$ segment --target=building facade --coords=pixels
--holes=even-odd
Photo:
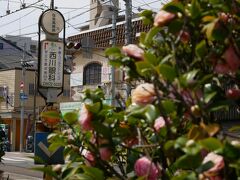
[[[78,101],[80,100],[81,90],[88,88],[95,88],[100,85],[105,92],[106,98],[110,100],[111,96],[111,67],[108,62],[109,60],[105,57],[104,53],[106,49],[112,46],[112,25],[107,25],[93,29],[80,32],[79,34],[74,36],[68,37],[68,41],[75,42],[80,42],[81,48],[78,50],[71,49],[69,52],[73,57],[73,68],[71,76],[71,87],[72,95],[73,100]],[[146,32],[150,30],[151,26],[143,24],[141,18],[137,18],[132,21],[132,25],[133,29],[132,34],[133,43],[138,43],[138,39],[141,32]],[[124,97],[126,97],[126,85],[124,81],[124,73],[119,70],[115,70],[115,78],[116,92],[121,94]],[[116,45],[120,47],[125,44],[125,21],[117,23],[116,29]],[[88,44],[84,43],[87,38],[88,40]]]
[[[20,138],[20,133],[21,107],[20,92],[22,81],[24,82],[23,89],[25,94],[25,98],[23,102],[24,110],[24,140],[26,138],[34,126],[33,114],[34,112],[34,91],[36,86],[35,81],[37,74],[35,70],[26,70],[23,77],[23,72],[21,68],[14,68],[12,69],[6,69],[0,71],[0,96],[4,97],[4,101],[0,102],[0,110],[1,124],[9,124],[9,132],[8,136],[10,141],[12,151],[16,151],[19,150]],[[60,102],[70,102],[70,86],[69,88],[70,80],[70,75],[65,73],[64,78],[64,90],[62,95],[58,98],[58,102],[54,105],[58,107]],[[36,119],[38,119],[38,116],[45,105],[45,100],[37,93],[35,101],[36,103],[35,109],[36,115]]]

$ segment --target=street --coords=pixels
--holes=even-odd
[[[0,177],[1,179],[18,180],[39,180],[43,179],[43,174],[44,173],[36,171],[30,169],[33,167],[38,166],[40,165],[34,165],[34,162],[32,158],[34,154],[33,153],[29,153],[11,152],[6,152],[5,156],[3,158],[3,164],[0,164],[0,170],[3,171],[4,171],[3,177]]]

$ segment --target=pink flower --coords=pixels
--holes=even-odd
[[[160,172],[156,165],[150,160],[146,157],[143,157],[139,159],[135,162],[134,169],[137,176],[145,176],[146,178],[146,180],[157,180],[157,179],[160,174]]]
[[[110,148],[106,147],[102,147],[99,149],[100,157],[101,159],[105,161],[111,160],[110,159],[112,155],[112,152]]]
[[[233,72],[236,72],[240,66],[240,59],[236,52],[235,51],[233,46],[231,44],[225,52],[224,52],[223,56],[226,62]]]
[[[208,153],[208,154],[204,159],[202,163],[204,164],[210,161],[214,164],[213,167],[204,172],[204,175],[208,177],[212,177],[218,175],[219,171],[221,171],[224,167],[225,166],[223,157],[212,152],[210,153]]]
[[[231,70],[227,63],[220,63],[216,64],[216,65],[214,69],[214,72],[221,74],[227,74],[231,72]]]
[[[92,152],[85,150],[84,150],[82,154],[85,158],[85,164],[88,166],[95,166],[96,163],[95,158]]]
[[[240,89],[232,88],[230,90],[229,88],[226,92],[226,97],[230,99],[236,100],[240,98]]]
[[[80,115],[79,122],[83,130],[87,131],[88,130],[92,130],[93,128],[91,124],[92,116],[92,115],[88,110],[86,107],[85,103],[82,107]]]
[[[161,116],[157,118],[154,123],[154,128],[156,132],[159,132],[161,128],[165,127],[166,125],[166,123],[163,117]]]
[[[137,60],[142,60],[144,59],[143,55],[144,57],[144,53],[143,49],[139,48],[137,45],[133,44],[128,44],[130,45],[124,46],[122,48],[123,52],[130,57],[131,57]]]
[[[159,27],[163,26],[169,22],[173,19],[175,18],[175,14],[167,12],[167,11],[166,11],[163,10],[159,11],[155,17],[154,22],[154,26],[159,26]]]
[[[156,93],[155,93],[153,84],[145,83],[146,84],[142,84],[138,86],[137,87],[133,92],[132,95],[132,103],[135,103],[141,105],[151,104],[156,98]]]

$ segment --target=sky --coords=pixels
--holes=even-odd
[[[43,11],[49,8],[50,4],[50,0],[0,0],[0,36],[10,35],[14,35],[27,36],[33,39],[37,40],[38,25],[38,21],[39,17]],[[54,3],[55,7],[64,15],[66,22],[66,37],[78,34],[79,32],[78,28],[84,25],[87,25],[90,18],[89,16],[90,0],[55,0]],[[138,12],[139,7],[143,9],[151,9],[154,11],[158,11],[161,6],[161,0],[132,0],[133,4],[133,11]],[[119,0],[120,6],[120,12],[124,13],[125,7],[124,8],[125,3],[123,0]],[[25,3],[27,8],[21,10],[22,3]],[[12,14],[6,15],[8,10]]]

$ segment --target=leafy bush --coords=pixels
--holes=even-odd
[[[133,82],[139,84],[133,91],[130,101],[127,101],[125,109],[120,110],[103,103],[104,95],[100,88],[94,91],[86,90],[83,97],[84,103],[79,116],[74,112],[66,114],[63,118],[70,128],[63,132],[56,132],[49,137],[51,143],[50,150],[60,146],[65,146],[64,154],[68,160],[66,165],[50,168],[51,175],[58,179],[147,179],[151,180],[160,179],[237,179],[240,175],[240,145],[238,141],[232,141],[222,136],[220,123],[216,115],[219,111],[223,112],[238,104],[240,96],[239,83],[240,51],[240,0],[184,0],[180,1],[176,0],[165,5],[156,16],[149,10],[142,12],[143,22],[154,25],[148,33],[141,33],[139,45],[132,45],[124,46],[121,51],[117,46],[106,50],[106,54],[110,59],[113,66],[124,69],[127,74],[126,79],[129,83]]]

